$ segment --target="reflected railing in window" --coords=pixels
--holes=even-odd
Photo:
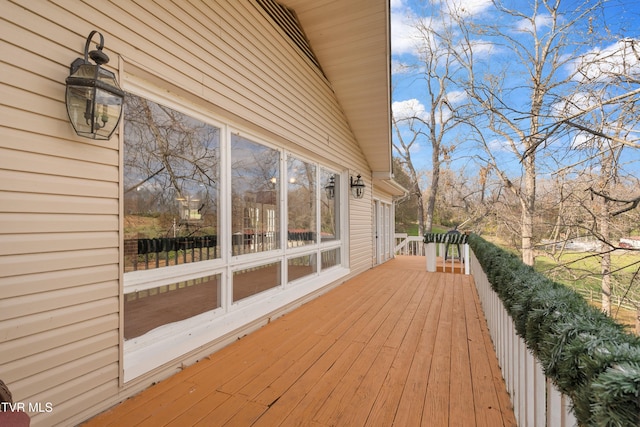
[[[167,238],[143,239],[125,239],[125,272],[145,270],[220,258],[217,236],[213,235],[207,236],[198,236]]]
[[[321,252],[321,268],[324,270],[341,264],[340,253],[340,249],[338,248],[324,251]]]
[[[291,282],[296,280],[317,273],[317,257],[315,253],[311,254],[289,259],[287,263],[287,271],[288,281]]]
[[[131,339],[142,335],[160,326],[186,319],[221,307],[221,276],[218,274],[161,286],[136,292],[125,294],[124,309],[124,339]]]
[[[277,287],[281,285],[281,261],[245,269],[233,272],[233,303],[240,300],[265,291]]]

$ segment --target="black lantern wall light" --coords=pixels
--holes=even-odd
[[[124,94],[118,84],[114,73],[100,67],[109,62],[108,56],[103,52],[104,40],[102,34],[96,31],[92,31],[87,38],[84,50],[84,58],[78,58],[71,63],[69,75],[66,80],[66,107],[71,124],[78,135],[97,140],[108,140],[118,126],[122,113]],[[91,41],[95,34],[99,34],[99,44],[95,44],[97,50],[88,51]],[[95,65],[89,63],[88,58],[94,61]]]
[[[335,176],[331,175],[328,183],[324,188],[326,193],[327,199],[331,200],[334,199],[335,195]]]
[[[354,198],[359,199],[363,199],[365,192],[365,185],[360,174],[358,174],[356,179],[350,176],[350,185],[352,194]],[[331,175],[328,184],[324,188],[326,195],[329,200],[333,199],[335,196],[335,175]]]
[[[352,195],[357,199],[362,199],[364,195],[365,191],[365,185],[362,179],[360,174],[358,174],[356,179],[354,181],[354,177],[350,177],[350,183]]]

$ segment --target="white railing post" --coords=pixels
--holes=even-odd
[[[426,244],[425,245],[426,268],[427,272],[436,272],[436,244],[431,242]]]
[[[571,399],[567,396],[562,394],[545,376],[541,365],[526,346],[523,339],[517,335],[515,325],[498,296],[493,290],[475,255],[471,250],[469,256],[470,264],[469,268],[473,276],[502,373],[513,407],[517,425],[530,427],[577,427],[577,421],[571,410]]]
[[[469,276],[470,272],[470,267],[469,250],[469,246],[466,242],[463,246],[464,256],[463,254],[464,274]]]

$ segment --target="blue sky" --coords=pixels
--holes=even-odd
[[[441,5],[437,0],[391,0],[391,25],[393,104],[393,109],[396,116],[401,116],[403,110],[411,110],[415,113],[426,113],[428,104],[424,98],[424,82],[419,79],[419,75],[411,74],[403,64],[415,63],[416,57],[415,30],[411,21],[420,18],[425,18],[435,13]],[[580,53],[586,55],[603,55],[608,52],[620,49],[621,39],[640,39],[640,0],[607,0],[591,21],[585,20],[585,30],[603,37],[587,46],[581,47]],[[491,0],[451,0],[463,7],[466,14],[479,22],[496,22],[499,17]],[[504,50],[491,43],[483,43],[479,57],[488,63],[499,62],[504,66],[509,59]],[[426,141],[419,144],[411,151],[416,168],[422,170],[430,170],[430,147]],[[513,175],[518,175],[519,163],[505,150],[501,150],[502,141],[498,139],[491,142],[495,144],[495,153],[502,158],[503,163],[511,166]],[[469,147],[462,146],[454,157],[458,159],[451,167],[455,169],[465,164],[469,169],[473,169],[466,154],[470,154]],[[519,11],[527,11],[531,2],[526,0],[505,0],[504,3]],[[517,76],[524,71],[517,68],[517,60],[509,64],[514,86],[519,84]],[[566,10],[572,12],[583,2],[579,0],[563,0]],[[462,93],[452,88],[447,98],[454,107]],[[626,148],[628,159],[635,162],[640,156],[640,149],[630,149]],[[464,128],[459,128],[456,134],[451,136],[458,141],[464,140]],[[621,58],[613,56],[608,65],[609,69],[614,69]],[[536,21],[541,28],[545,26],[545,14],[540,14]],[[506,23],[517,30],[522,23],[513,21]],[[632,65],[640,72],[640,60]],[[630,54],[623,60],[628,61],[636,56]],[[601,73],[602,69],[588,71]]]

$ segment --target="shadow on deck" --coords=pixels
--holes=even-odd
[[[126,425],[175,426],[273,426],[280,425],[331,426],[516,426],[515,419],[471,276],[425,272],[424,257],[401,256],[364,273],[189,367],[89,421],[86,426]]]

